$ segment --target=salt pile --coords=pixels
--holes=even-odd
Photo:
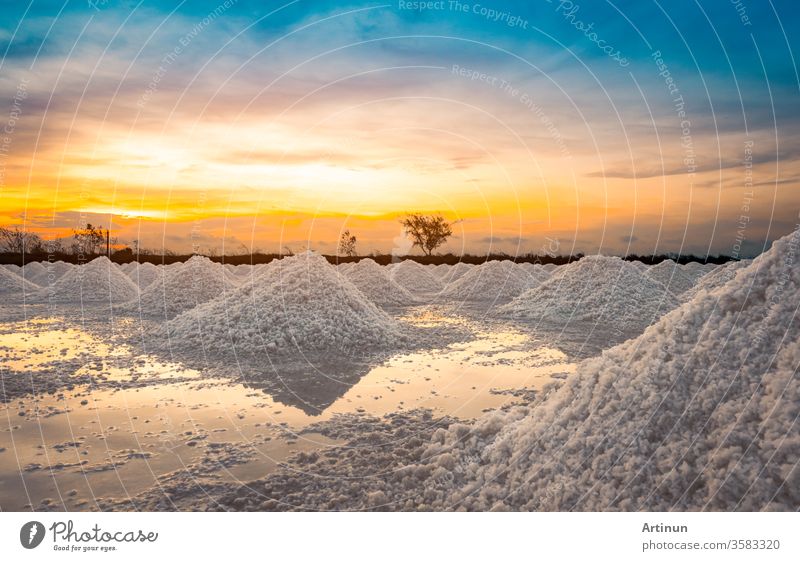
[[[39,290],[34,297],[37,300],[78,304],[93,302],[102,302],[116,304],[128,301],[136,296],[138,290],[131,280],[121,272],[120,268],[106,257],[101,256],[84,265],[72,266],[55,282]]]
[[[47,270],[42,263],[36,261],[25,264],[22,268],[21,275],[28,281],[39,286],[44,286],[47,282]]]
[[[533,278],[520,266],[509,260],[493,260],[472,268],[457,280],[448,285],[441,296],[461,301],[474,300],[508,300],[519,295],[536,284]]]
[[[344,272],[353,267],[357,263],[351,262],[346,262],[342,263],[338,263],[337,266],[340,272]]]
[[[474,265],[468,264],[461,262],[454,265],[439,265],[434,272],[434,274],[439,281],[445,286],[459,279],[476,266]]]
[[[531,287],[540,284],[551,277],[551,272],[541,265],[524,262],[519,264],[519,267],[527,273],[530,277]]]
[[[206,257],[195,255],[183,264],[166,266],[161,275],[157,275],[156,280],[144,289],[138,299],[126,306],[127,310],[139,313],[144,316],[155,317],[172,318],[185,311],[210,301],[226,291],[232,290],[234,285],[229,281],[222,265],[213,262]]]
[[[692,261],[684,265],[684,272],[695,280],[695,281],[709,272],[714,268],[714,264],[704,264],[694,261]]]
[[[800,324],[795,317],[800,295],[799,239],[797,233],[782,239],[729,282],[711,295],[704,293],[670,313],[640,336],[580,364],[574,377],[526,416],[518,412],[488,414],[473,427],[457,425],[436,435],[426,455],[434,465],[460,465],[455,479],[430,491],[432,509],[463,507],[472,510],[722,510],[795,510],[800,502],[800,439],[796,427],[800,409],[800,385],[795,373],[800,359]]]
[[[392,280],[384,268],[371,259],[362,259],[353,266],[346,269],[343,274],[354,285],[371,301],[377,305],[390,307],[397,306],[405,306],[413,304],[415,300],[412,294]]]
[[[241,278],[245,278],[253,272],[255,266],[248,264],[242,264],[236,266],[233,271],[236,276]]]
[[[451,266],[447,264],[441,264],[432,266],[431,271],[436,277],[441,279],[451,268]],[[388,266],[391,268],[391,265]]]
[[[227,280],[232,283],[236,285],[240,284],[246,280],[246,274],[237,274],[236,270],[232,268],[225,268],[224,272]]]
[[[439,292],[442,288],[442,284],[428,268],[412,260],[408,259],[393,265],[389,270],[389,275],[392,280],[407,290],[412,294],[431,293]]]
[[[163,268],[157,266],[149,262],[137,263],[133,262],[125,274],[137,285],[140,291],[141,291],[152,285],[154,282],[160,278],[163,272]]]
[[[47,268],[48,272],[47,282],[54,282],[58,280],[75,267],[75,265],[61,261],[56,261],[56,262],[48,264],[45,267]]]
[[[753,260],[743,260],[739,261],[732,261],[716,267],[710,272],[702,276],[696,284],[692,288],[682,295],[683,302],[690,300],[702,292],[711,292],[729,282],[742,270],[751,264]]]
[[[667,287],[672,294],[677,296],[691,289],[694,285],[696,281],[696,277],[691,276],[685,271],[684,267],[671,260],[665,260],[657,264],[646,269],[645,275]]]
[[[7,295],[5,296],[16,294],[21,295],[23,292],[27,294],[36,292],[41,288],[25,279],[20,275],[10,271],[5,267],[0,268],[0,269],[0,294]]]
[[[208,353],[226,354],[235,350],[236,355],[257,358],[263,363],[268,356],[291,355],[324,352],[327,364],[344,357],[351,359],[363,357],[365,352],[380,349],[394,349],[406,339],[400,325],[372,303],[349,281],[322,257],[314,254],[304,254],[278,260],[262,271],[258,282],[249,283],[230,295],[223,295],[175,318],[167,326],[174,348],[197,349],[199,345]]]
[[[249,264],[235,265],[225,264],[223,268],[226,279],[235,285],[239,286],[246,282],[256,269],[255,267]]]
[[[501,315],[532,320],[545,320],[563,325],[575,322],[585,322],[600,323],[621,333],[639,333],[666,312],[677,306],[678,302],[663,285],[640,273],[635,266],[617,257],[589,256],[563,267],[537,287],[531,288],[498,310]]]
[[[20,270],[25,279],[41,287],[46,286],[53,283],[59,279],[74,266],[73,265],[60,261],[54,262],[32,262],[27,264]]]

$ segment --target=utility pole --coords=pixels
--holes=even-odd
[[[110,231],[108,228],[106,231],[106,239],[107,253],[107,257],[110,258]]]

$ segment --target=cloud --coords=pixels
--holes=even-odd
[[[643,163],[638,166],[613,166],[605,170],[596,171],[585,174],[586,177],[601,178],[634,179],[642,179],[666,176],[685,175],[689,172],[686,165],[679,167],[659,168]],[[774,164],[783,161],[789,162],[796,159],[800,156],[800,149],[783,150],[779,153],[771,152],[764,152],[752,155],[752,166],[763,164]],[[695,173],[703,173],[735,168],[742,168],[744,164],[742,159],[736,160],[730,158],[695,166]],[[703,183],[697,186],[710,184]]]

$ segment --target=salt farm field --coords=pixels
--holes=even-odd
[[[797,233],[780,240],[757,259],[717,266],[666,262],[653,266],[595,255],[561,267],[491,261],[481,265],[425,266],[409,260],[383,267],[368,259],[338,267],[311,253],[276,260],[267,265],[222,265],[200,256],[169,266],[114,264],[102,256],[80,267],[59,262],[0,267],[2,383],[0,421],[0,507],[4,510],[794,510],[800,507],[800,396],[796,373],[800,352],[796,311],[798,303]]]

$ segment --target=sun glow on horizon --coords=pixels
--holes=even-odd
[[[698,77],[690,70],[697,61],[670,53],[671,75],[691,109],[692,171],[687,170],[684,128],[649,51],[625,34],[627,69],[577,45],[568,52],[551,40],[575,42],[561,18],[536,17],[552,36],[524,35],[471,18],[445,18],[448,35],[431,36],[432,22],[389,6],[374,6],[368,17],[297,5],[298,11],[326,13],[312,33],[293,20],[253,20],[253,14],[238,4],[168,65],[163,60],[198,17],[196,3],[188,3],[157,26],[151,13],[131,12],[124,4],[104,6],[103,11],[66,10],[57,35],[42,34],[53,14],[23,22],[42,48],[35,60],[27,42],[9,44],[11,56],[3,60],[0,90],[17,100],[20,84],[26,84],[11,130],[0,135],[0,224],[21,226],[52,236],[91,221],[111,224],[121,239],[185,249],[201,230],[204,244],[334,245],[342,229],[351,229],[369,250],[390,251],[398,234],[398,216],[409,211],[441,213],[461,227],[447,249],[454,251],[536,251],[556,238],[563,247],[584,251],[729,250],[735,238],[744,188],[743,139],[753,143],[752,183],[760,188],[748,210],[750,243],[790,230],[800,203],[800,162],[790,157],[776,165],[779,144],[790,156],[798,140],[793,118],[783,118],[781,131],[775,130],[776,117],[797,112],[787,73],[772,54],[736,67],[746,72],[734,90],[724,71]],[[781,81],[767,91],[762,87],[762,63]],[[704,44],[695,53],[709,69],[720,66]],[[126,37],[150,37],[146,45],[115,39],[123,24]],[[470,40],[474,33],[492,38],[490,44]]]

